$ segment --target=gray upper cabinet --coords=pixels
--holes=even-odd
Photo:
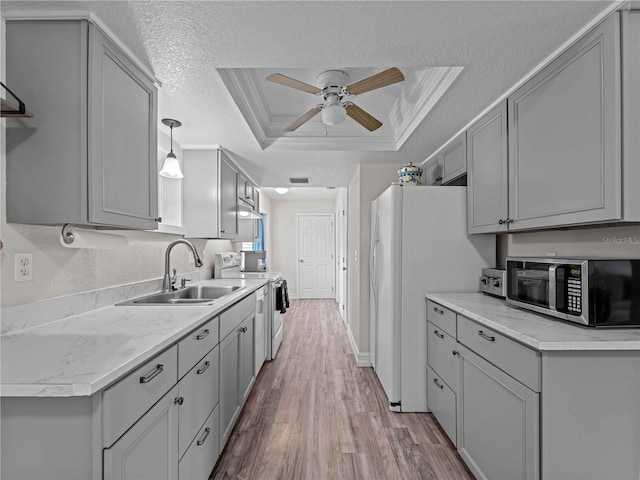
[[[157,226],[157,90],[152,79],[137,66],[95,25],[85,20],[35,20],[31,21],[8,21],[6,32],[7,83],[14,86],[34,114],[34,119],[12,119],[7,121],[7,221],[17,223],[48,224],[72,223],[154,230]]]
[[[509,121],[509,215],[513,223],[509,225],[510,230],[613,221],[622,219],[621,173],[620,168],[621,126],[620,38],[619,15],[614,15],[583,37],[521,87],[508,99]]]
[[[238,171],[222,150],[183,150],[184,184],[183,200],[184,204],[183,210],[185,235],[192,238],[222,238],[236,240],[238,236],[238,226],[237,209],[238,205],[237,182]]]
[[[238,219],[237,210],[238,198],[237,181],[238,173],[235,167],[222,155],[220,168],[221,176],[220,186],[221,190],[220,196],[221,228],[220,232],[222,238],[236,238],[238,233]]]
[[[467,172],[468,233],[498,232],[507,230],[508,220],[508,200],[507,115],[507,107],[506,102],[502,102],[470,127],[467,132]]]
[[[467,153],[466,132],[462,132],[461,134],[455,137],[447,144],[433,157],[427,160],[423,165],[422,185],[433,185],[441,185],[446,184],[464,175],[467,171]]]
[[[442,168],[442,177],[441,182],[445,184],[463,175],[467,172],[467,153],[466,132],[463,132],[453,139],[444,149],[441,154]]]

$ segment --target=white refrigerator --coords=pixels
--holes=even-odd
[[[482,267],[495,267],[496,250],[495,235],[467,235],[466,198],[466,187],[430,187],[393,185],[372,202],[371,219],[370,281],[370,352],[372,364],[388,398],[390,410],[406,412],[427,412],[427,335],[425,294],[429,292],[477,292]]]

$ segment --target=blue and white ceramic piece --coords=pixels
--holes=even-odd
[[[423,171],[421,167],[413,165],[410,161],[408,165],[398,170],[398,177],[400,182],[404,185],[421,185],[421,178]]]

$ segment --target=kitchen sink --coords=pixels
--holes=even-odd
[[[119,306],[126,306],[139,305],[143,306],[154,305],[191,305],[210,302],[216,300],[232,293],[242,287],[234,286],[193,286],[173,291],[156,293],[117,304]]]

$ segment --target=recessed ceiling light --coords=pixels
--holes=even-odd
[[[289,189],[287,188],[282,187],[278,187],[276,188],[275,189],[276,193],[281,194],[285,194],[287,193]]]

